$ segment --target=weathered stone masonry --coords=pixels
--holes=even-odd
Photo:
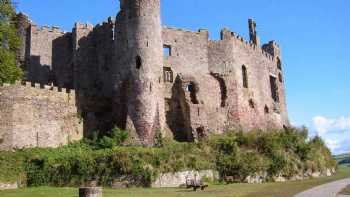
[[[41,88],[39,84],[33,84],[29,83],[21,84],[18,83],[13,85],[5,85],[0,88],[0,149],[5,150],[35,147],[56,147],[64,145],[82,138],[82,122],[75,106],[75,94],[73,90],[67,93],[65,89],[60,90],[56,87],[46,86]]]
[[[17,56],[26,72],[26,80],[44,85],[51,84],[63,88],[75,88],[77,110],[83,120],[84,136],[90,136],[95,130],[106,131],[115,126],[128,129],[136,144],[152,145],[157,134],[161,131],[163,136],[173,137],[179,141],[194,141],[214,133],[222,133],[231,129],[241,129],[245,130],[258,129],[281,128],[289,125],[285,96],[282,58],[280,48],[274,40],[261,47],[254,20],[249,19],[249,28],[250,42],[245,41],[241,36],[227,29],[221,30],[221,40],[210,40],[208,31],[204,29],[194,32],[176,28],[162,27],[160,13],[160,0],[121,0],[121,8],[115,19],[111,18],[95,27],[88,24],[75,23],[72,33],[59,32],[58,28],[38,28],[22,13],[18,25],[20,34],[23,38],[22,48]]]

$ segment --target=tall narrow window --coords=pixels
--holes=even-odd
[[[242,68],[242,72],[243,82],[243,86],[244,88],[248,88],[248,80],[247,69],[245,65],[243,65]]]
[[[265,104],[264,110],[265,114],[269,114],[269,110],[270,111],[268,106],[266,105]]]
[[[281,70],[282,70],[282,65],[281,61],[279,57],[277,57],[277,68]]]
[[[168,82],[172,83],[173,81],[173,73],[172,69],[168,67],[165,67],[163,68],[164,82]]]
[[[164,45],[163,48],[163,52],[165,57],[167,57],[171,56],[171,46],[169,45]]]
[[[252,98],[251,100],[250,98],[249,102],[249,106],[253,109],[255,109],[255,104]]]
[[[271,91],[271,95],[274,101],[275,102],[279,102],[279,98],[278,89],[277,81],[276,77],[270,76],[270,81]]]
[[[199,102],[197,98],[197,88],[195,84],[193,83],[195,82],[189,82],[191,83],[187,85],[187,91],[191,92],[190,93],[191,102],[194,104],[199,104]]]
[[[135,60],[136,62],[136,68],[139,69],[141,68],[142,64],[142,60],[140,56],[136,56]]]

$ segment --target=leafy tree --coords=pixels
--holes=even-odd
[[[16,18],[16,12],[12,0],[0,0],[0,84],[5,83],[12,83],[16,80],[20,79],[23,75],[21,69],[17,67],[16,60],[16,51],[18,50],[20,43],[20,39],[17,33],[16,24],[15,26]]]
[[[116,127],[110,131],[109,135],[104,136],[100,139],[99,144],[100,148],[111,148],[122,145],[128,138],[129,137],[129,133],[127,131],[120,129]]]

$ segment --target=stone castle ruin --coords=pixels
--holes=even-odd
[[[149,146],[154,144],[156,136],[171,137],[178,141],[195,141],[214,133],[219,134],[232,129],[274,129],[289,126],[286,104],[280,47],[273,40],[261,47],[256,30],[256,22],[249,20],[250,42],[246,41],[239,35],[227,29],[221,30],[221,40],[210,40],[208,30],[202,29],[196,32],[162,26],[160,12],[160,0],[120,0],[120,11],[115,19],[111,18],[95,27],[89,24],[76,23],[71,33],[61,32],[58,27],[38,27],[24,14],[18,14],[18,30],[22,38],[22,46],[18,54],[18,60],[25,73],[25,82],[21,84],[7,85],[0,88],[0,149],[6,149],[37,146],[58,146],[80,138],[84,135],[88,137],[95,131],[105,132],[116,126],[129,131],[134,143]]]

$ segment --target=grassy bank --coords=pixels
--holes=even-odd
[[[32,149],[13,152],[0,152],[0,181],[9,182],[18,180],[25,185],[32,186],[79,186],[91,180],[97,180],[99,185],[108,186],[116,179],[124,176],[131,185],[148,187],[151,183],[160,173],[173,172],[196,169],[196,170],[213,169],[218,171],[221,177],[230,176],[234,177],[237,182],[243,182],[249,176],[255,176],[262,173],[266,174],[265,181],[270,181],[276,176],[281,176],[289,178],[307,171],[312,172],[320,171],[324,172],[336,165],[328,149],[320,138],[316,137],[310,140],[307,139],[307,130],[290,128],[286,130],[265,132],[259,131],[253,131],[248,133],[238,132],[229,132],[225,135],[213,136],[198,143],[181,143],[162,139],[156,148],[149,148],[120,146],[121,138],[125,139],[124,131],[116,130],[114,135],[104,136],[100,139],[84,141],[56,149]]]
[[[349,185],[343,189],[341,189],[343,190],[339,192],[339,194],[344,195],[350,195],[350,185]]]
[[[264,197],[291,197],[300,192],[319,185],[345,178],[350,177],[350,168],[344,166],[339,168],[338,172],[333,177],[326,177],[301,181],[297,181],[282,183],[251,184],[214,185],[210,185],[208,189],[204,191],[194,192],[190,190],[176,188],[170,189],[169,188],[163,189],[144,189],[140,188],[115,190],[109,189],[104,189],[104,197],[112,197],[116,196],[121,197],[165,197],[163,196],[172,197],[231,197],[235,196],[246,197],[257,197],[255,196]],[[28,197],[32,196],[41,197],[73,197],[77,196],[77,188],[64,188],[42,187],[36,188],[29,188],[17,190],[4,191],[0,191],[0,196],[5,197]]]

